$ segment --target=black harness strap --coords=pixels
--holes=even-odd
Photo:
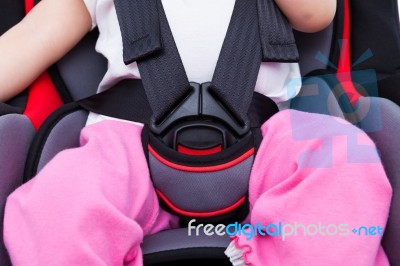
[[[161,44],[158,15],[157,2],[156,0],[115,0],[114,3],[118,14],[124,14],[122,15],[118,15],[119,24],[122,35],[123,47],[123,59],[125,64],[129,64],[148,55],[160,50],[162,46]]]
[[[182,62],[170,28],[163,8],[161,2],[162,1],[156,1],[160,15],[159,19],[161,24],[161,38],[163,42],[163,49],[160,51],[137,61],[140,73],[149,102],[152,109],[155,120],[159,121],[172,111],[177,105],[181,101],[191,93],[190,85]]]
[[[84,99],[78,101],[79,105],[86,110],[96,113],[125,120],[147,124],[149,123],[152,112],[143,87],[142,81],[138,79],[126,79],[121,81],[110,89]]]
[[[209,92],[215,95],[222,105],[239,124],[243,125],[247,122],[246,115],[251,101],[260,64],[263,59],[270,61],[297,61],[297,51],[291,30],[287,22],[283,17],[273,0],[237,0],[235,6],[232,17],[211,84]],[[136,0],[125,7],[121,2],[129,2],[124,0],[115,0],[116,7],[124,43],[124,59],[125,63],[133,60],[125,58],[125,54],[133,54],[127,50],[140,51],[133,45],[125,45],[131,37],[143,35],[156,36],[159,28],[163,44],[163,48],[152,53],[148,53],[136,56],[142,79],[145,86],[147,96],[153,111],[155,121],[161,121],[185,99],[190,95],[192,91],[160,0]],[[159,23],[160,27],[152,28],[147,35],[143,32],[143,24],[154,25]],[[132,10],[136,10],[136,18],[132,18]],[[158,10],[159,18],[154,14]]]
[[[118,16],[119,22],[121,28],[123,43],[123,56],[125,64],[129,64],[137,60],[161,49],[161,42],[159,30],[159,25],[156,0],[132,0],[128,1],[122,0],[114,0],[116,8],[118,14],[125,14]],[[288,22],[277,6],[274,0],[257,0],[260,34],[263,53],[263,61],[268,62],[297,62],[299,57],[292,30]]]
[[[257,8],[256,0],[237,0],[233,11],[232,16],[211,83],[211,90],[223,104],[242,124],[245,123],[247,113],[252,97],[262,59],[262,52],[259,34]]]
[[[258,13],[260,30],[260,34],[263,53],[263,62],[298,62],[299,56],[293,33],[290,25],[277,6],[274,0],[258,0]]]
[[[152,111],[149,103],[141,80],[135,79],[127,79],[121,81],[110,89],[81,100],[77,103],[84,109],[96,113],[121,119],[148,124],[152,115]],[[269,98],[259,93],[254,93],[248,114],[250,122],[250,127],[255,128],[259,128],[262,124],[276,113],[278,112],[278,108],[274,102]],[[8,109],[3,109],[0,104],[0,112]],[[9,109],[13,112],[18,110],[13,110]]]
[[[259,69],[263,56],[260,39],[257,0],[237,0],[212,81],[209,90],[238,123],[244,126],[247,122],[247,113],[252,97]],[[159,5],[155,8],[160,14],[159,20],[161,37],[163,44],[162,50],[142,58],[137,61],[150,105],[153,111],[155,121],[161,121],[185,99],[190,95],[192,91],[174,40],[163,8],[160,1],[151,0],[152,4]],[[128,13],[117,4],[117,10],[123,36],[127,33]],[[137,17],[132,23],[130,29],[135,29],[135,23],[141,19]],[[142,21],[146,21],[150,18],[144,18],[145,12],[139,12],[137,16],[143,16]],[[205,115],[209,110],[203,110]],[[157,22],[152,21],[151,25]],[[153,13],[152,17],[156,19]],[[198,108],[206,108],[202,106]]]

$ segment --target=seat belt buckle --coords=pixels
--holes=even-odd
[[[212,154],[227,148],[231,146],[244,136],[250,132],[250,123],[248,119],[243,123],[240,123],[223,105],[212,92],[210,82],[201,84],[190,82],[191,89],[189,94],[168,114],[159,121],[156,121],[152,116],[149,126],[152,133],[162,139],[165,144],[174,150],[193,155],[193,154],[204,155]]]

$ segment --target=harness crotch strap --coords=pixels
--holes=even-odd
[[[255,126],[249,116],[249,108],[254,98],[254,89],[262,60],[291,62],[297,60],[298,55],[291,30],[286,21],[272,0],[237,0],[212,80],[208,83],[198,84],[189,82],[182,63],[163,8],[160,0],[114,0],[120,25],[124,48],[124,63],[137,61],[146,95],[152,111],[152,116],[149,122],[148,148],[149,166],[153,182],[160,199],[168,209],[185,218],[211,218],[215,221],[227,218],[246,206],[250,172],[260,138],[259,123]],[[269,115],[264,121],[278,111],[276,105],[268,98],[261,96]],[[152,45],[146,48],[143,44],[146,37]],[[264,20],[271,20],[270,24]],[[131,19],[134,13],[136,17]]]

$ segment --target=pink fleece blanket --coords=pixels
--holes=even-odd
[[[161,209],[151,182],[140,138],[142,128],[136,125],[113,121],[105,121],[84,128],[81,134],[81,147],[61,152],[32,180],[15,191],[8,199],[5,216],[4,236],[6,245],[14,265],[142,265],[142,254],[140,248],[143,236],[178,226],[177,218]],[[255,224],[259,222],[265,225],[272,223],[295,224],[348,225],[349,230],[362,227],[385,226],[391,197],[391,189],[373,144],[364,133],[343,121],[339,121],[327,116],[290,111],[285,111],[277,114],[263,125],[262,130],[264,138],[255,161],[250,183],[251,222]],[[301,233],[285,237],[255,236],[249,242],[244,235],[235,238],[236,244],[244,249],[247,262],[258,265],[389,265],[380,244],[381,235],[358,235],[351,232],[347,235],[325,235],[305,236]]]

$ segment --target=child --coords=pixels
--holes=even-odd
[[[140,139],[141,125],[116,121],[92,114],[81,134],[81,147],[61,152],[32,180],[15,191],[8,199],[5,221],[5,243],[14,265],[142,265],[140,244],[144,236],[166,229],[177,227],[177,218],[160,208],[150,178]],[[356,136],[359,143],[374,146],[364,133],[349,125],[340,127],[338,123],[326,116],[292,111],[282,111],[266,122],[262,128],[263,139],[251,174],[249,195],[251,223],[290,223],[362,226],[385,225],[391,196],[391,189],[375,151],[357,155],[358,163],[349,163],[349,145],[345,136]],[[122,44],[113,0],[43,0],[23,21],[0,38],[0,99],[4,100],[16,94],[52,63],[61,57],[92,27],[98,25],[100,33],[97,48],[109,61],[109,67],[98,91],[109,88],[119,80],[129,78],[141,78],[136,63],[125,66],[122,60]],[[356,236],[323,236],[307,237],[300,234],[284,241],[278,238],[257,236],[246,242],[246,236],[236,236],[227,250],[234,264],[273,265],[312,265],[345,263],[351,265],[388,265],[387,259],[380,245],[380,237],[369,238]],[[201,83],[211,79],[234,4],[234,0],[203,1],[163,0],[163,5],[189,80]],[[332,19],[335,9],[335,0],[275,0],[294,28],[304,31],[316,31],[326,26]],[[287,78],[299,76],[298,64],[262,63],[255,89],[279,103],[287,101],[284,85]],[[330,156],[319,158],[307,151],[320,147],[324,143],[331,147]],[[305,161],[318,161],[322,167],[309,167],[299,162],[300,154]],[[301,140],[295,140],[296,129],[301,132]],[[292,120],[301,126],[293,127]],[[201,14],[207,14],[206,20]]]

